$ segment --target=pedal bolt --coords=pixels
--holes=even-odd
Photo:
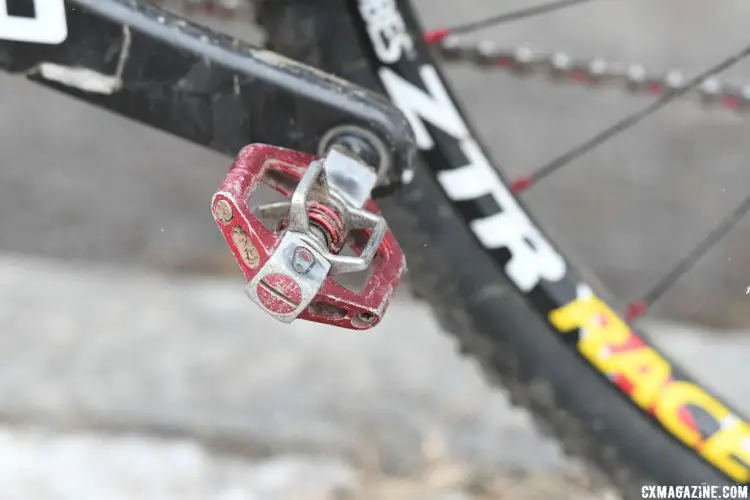
[[[308,273],[316,263],[316,259],[310,250],[302,246],[300,246],[295,249],[292,260],[292,265],[297,272],[304,275]]]
[[[229,223],[233,217],[233,213],[232,208],[228,201],[222,199],[217,201],[214,207],[214,214],[217,220],[224,224]]]
[[[301,290],[298,284],[289,276],[278,273],[269,275],[261,279],[256,289],[257,295],[261,305],[269,311],[278,314],[288,314],[295,310],[301,302],[302,296]]]
[[[377,320],[377,316],[367,312],[359,312],[351,321],[352,325],[358,328],[365,328],[373,323]]]

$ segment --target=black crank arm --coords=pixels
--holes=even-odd
[[[379,138],[392,165],[386,184],[399,183],[403,170],[410,168],[415,154],[412,132],[404,115],[379,95],[323,72],[200,26],[142,0],[65,0],[68,37],[59,45],[0,40],[0,68],[197,143],[233,157],[249,142],[267,143],[315,154],[320,153],[321,142],[333,128],[348,125],[369,130]],[[34,9],[33,0],[10,0],[16,3]]]

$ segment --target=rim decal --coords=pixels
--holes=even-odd
[[[471,229],[478,241],[552,328],[637,406],[657,420],[664,429],[734,480],[744,483],[750,482],[750,426],[664,358],[588,287],[527,214],[479,146],[432,61],[427,47],[416,42],[413,47],[404,34],[405,19],[396,0],[356,0],[375,55],[381,63],[378,74],[386,93],[408,118],[415,132],[421,152],[445,194]],[[398,43],[404,50],[393,49],[384,57],[383,43]],[[393,60],[397,52],[402,58]]]
[[[737,481],[750,482],[750,426],[695,383],[674,372],[670,363],[644,341],[605,303],[593,294],[588,287],[581,287],[586,291],[575,300],[549,313],[549,321],[559,331],[567,335],[574,332],[578,333],[577,349],[599,371],[608,375],[610,380],[639,407],[654,417],[679,440],[696,451]]]

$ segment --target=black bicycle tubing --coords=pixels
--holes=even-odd
[[[416,295],[429,303],[445,329],[457,337],[462,352],[478,360],[490,379],[508,389],[512,402],[529,410],[543,430],[556,436],[566,453],[580,457],[607,476],[626,497],[641,498],[641,486],[647,484],[674,485],[730,485],[736,483],[677,440],[631,402],[554,331],[509,280],[475,239],[439,185],[432,170],[421,160],[414,181],[398,195],[379,201],[391,228],[406,251],[411,285]],[[269,48],[372,89],[384,90],[374,70],[379,65],[352,5],[342,0],[321,0],[314,2],[296,0],[263,0],[257,7],[257,20],[267,30]],[[402,8],[402,14],[414,39],[421,40],[422,31],[412,10]]]

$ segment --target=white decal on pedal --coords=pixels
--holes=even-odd
[[[8,15],[8,0],[0,0],[0,40],[50,44],[60,44],[66,40],[68,33],[64,0],[34,0],[36,17],[32,18]]]
[[[506,248],[512,256],[505,266],[505,272],[523,292],[529,292],[542,280],[557,281],[565,276],[567,269],[566,262],[533,224],[514,198],[472,136],[433,66],[424,64],[419,71],[424,91],[385,66],[379,70],[379,76],[389,96],[407,117],[416,135],[418,146],[422,149],[432,149],[434,141],[426,126],[425,121],[454,138],[468,163],[457,168],[439,172],[437,178],[448,197],[455,201],[473,200],[489,194],[499,207],[498,212],[471,221],[470,227],[483,246],[489,249]]]

